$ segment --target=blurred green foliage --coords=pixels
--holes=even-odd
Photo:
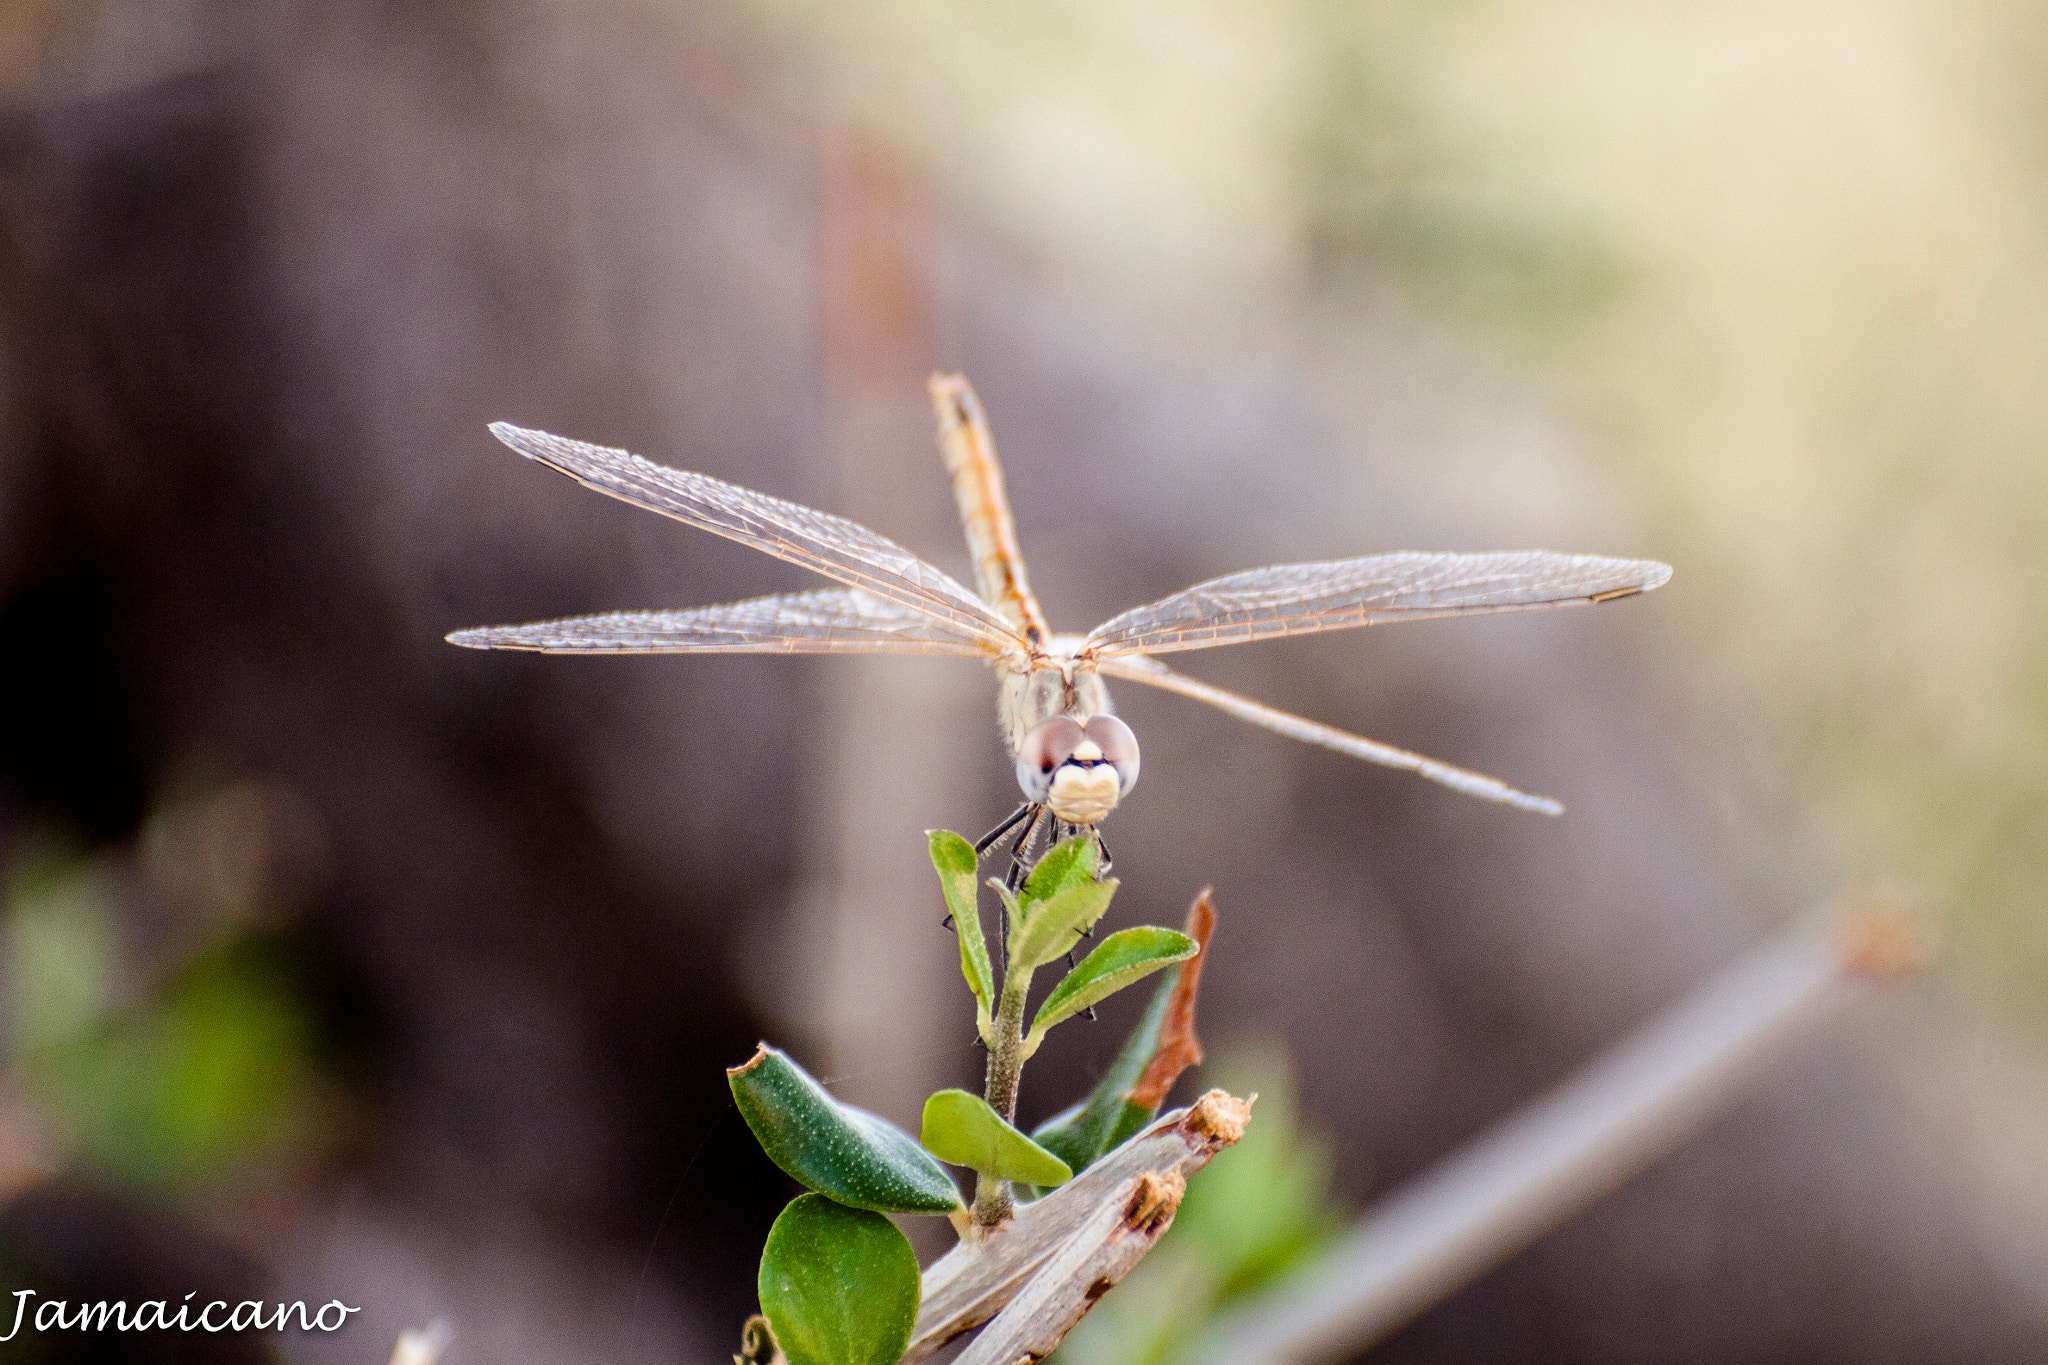
[[[4,949],[7,966],[6,1014],[10,1051],[16,1056],[32,1056],[76,1038],[94,1027],[112,1006],[117,962],[117,906],[109,868],[47,843],[18,853],[8,871],[4,918]]]
[[[319,1071],[319,1028],[286,933],[252,877],[179,882],[169,873],[192,865],[189,835],[259,838],[245,792],[198,797],[201,820],[184,803],[169,802],[136,845],[86,851],[43,833],[19,840],[9,859],[0,911],[0,959],[5,971],[7,1083],[35,1110],[36,1124],[56,1145],[46,1157],[147,1194],[203,1200],[317,1148],[332,1099]]]
[[[177,1193],[195,1191],[251,1164],[303,1144],[310,1135],[311,1029],[305,1010],[267,945],[247,941],[227,945],[188,965],[168,986],[137,1005],[17,1057],[26,1090],[55,1117],[82,1163],[131,1186]]]

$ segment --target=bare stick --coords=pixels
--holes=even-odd
[[[978,1239],[964,1240],[924,1272],[922,1305],[904,1365],[924,1359],[939,1347],[996,1316],[1030,1286],[1036,1305],[1023,1325],[1034,1330],[1063,1317],[1071,1303],[1055,1276],[1041,1274],[1057,1254],[1070,1249],[1077,1262],[1074,1273],[1092,1275],[1097,1264],[1088,1248],[1105,1248],[1101,1264],[1112,1267],[1122,1255],[1131,1257],[1117,1272],[1117,1279],[1148,1250],[1158,1232],[1134,1237],[1119,1229],[1144,1178],[1150,1177],[1177,1202],[1187,1177],[1241,1137],[1251,1104],[1212,1089],[1189,1108],[1171,1111],[1051,1194],[1021,1207],[1012,1219]],[[1065,1326],[1070,1328],[1092,1302],[1085,1292],[1095,1279],[1079,1280],[1082,1302]]]
[[[1212,1365],[1284,1365],[1346,1357],[1370,1344],[1659,1159],[1727,1105],[1779,1054],[1879,983],[1909,974],[1926,961],[1926,938],[1898,912],[1869,908],[1845,916],[1832,936],[1795,931],[1735,965],[1586,1069],[1395,1195],[1365,1217],[1307,1272],[1215,1325],[1190,1357]]]
[[[1133,1269],[1170,1225],[1187,1186],[1177,1171],[1162,1175],[1144,1171],[1119,1188],[1119,1198],[1100,1206],[1040,1267],[1029,1282],[956,1360],[955,1365],[1011,1365],[1020,1361],[1037,1361],[1050,1354],[1099,1298]]]

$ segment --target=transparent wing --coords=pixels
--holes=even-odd
[[[1085,644],[1102,656],[1177,651],[1403,620],[1597,603],[1650,590],[1666,582],[1672,570],[1662,563],[1532,551],[1476,554],[1402,552],[1345,560],[1271,566],[1217,578],[1123,613],[1093,630]]]
[[[463,647],[565,653],[663,654],[668,653],[885,653],[947,655],[987,658],[994,652],[984,640],[924,614],[857,590],[825,590],[758,598],[725,605],[678,611],[625,611],[513,626],[475,628],[452,633],[446,639]]]
[[[1493,778],[1288,713],[1181,674],[1145,657],[1126,656],[1102,659],[1098,667],[1103,674],[1145,684],[1203,701],[1239,718],[1286,735],[1374,763],[1411,772],[1464,793],[1548,815],[1561,815],[1565,807],[1555,799],[1525,793]]]
[[[998,651],[1024,648],[1017,632],[951,577],[894,542],[854,522],[697,473],[671,469],[628,453],[501,422],[492,424],[491,433],[514,450],[613,497],[740,542],[954,627],[958,633],[987,642]]]

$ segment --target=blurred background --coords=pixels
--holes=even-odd
[[[399,1327],[450,1317],[459,1362],[722,1360],[753,1300],[754,1257],[787,1188],[732,1113],[721,1074],[764,1036],[898,1124],[981,1065],[919,831],[989,828],[1014,802],[983,673],[959,661],[542,659],[454,651],[448,629],[611,608],[695,605],[807,585],[789,567],[581,491],[488,438],[498,417],[620,446],[851,516],[965,574],[921,383],[933,367],[966,370],[990,411],[1039,596],[1064,630],[1232,568],[1401,548],[1545,548],[1666,559],[1671,586],[1602,611],[1447,622],[1190,656],[1198,677],[1563,799],[1553,823],[1290,744],[1170,697],[1118,695],[1146,750],[1145,781],[1114,823],[1122,923],[1171,922],[1211,882],[1223,917],[1205,982],[1206,1074],[1275,1095],[1269,1140],[1186,1217],[1185,1245],[1240,1236],[1228,1274],[1256,1281],[1843,886],[1897,887],[1938,907],[1948,954],[1913,994],[1814,1046],[1681,1152],[1373,1349],[1385,1361],[1996,1361],[2048,1355],[2048,918],[2048,18],[2010,0],[1066,3],[993,10],[909,0],[287,2],[20,0],[0,10],[0,1030],[0,1288],[74,1299],[255,1295],[362,1304],[345,1332],[272,1342],[156,1341],[151,1359],[383,1360]],[[1107,1064],[1140,1001],[1055,1037],[1025,1077],[1024,1119],[1061,1109]],[[1132,1360],[1179,1293],[1164,1275],[1074,1353]],[[127,1359],[135,1344],[23,1335],[10,1359]]]

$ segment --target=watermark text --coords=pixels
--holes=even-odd
[[[344,1326],[349,1315],[361,1310],[334,1299],[314,1310],[303,1301],[271,1304],[244,1300],[232,1306],[222,1299],[196,1305],[196,1290],[174,1307],[168,1300],[141,1300],[131,1313],[127,1301],[73,1302],[45,1297],[30,1310],[30,1300],[39,1297],[36,1290],[17,1290],[11,1325],[0,1342],[10,1341],[28,1324],[38,1333],[57,1331],[126,1332],[163,1331],[245,1332],[254,1331],[283,1331],[294,1324],[299,1331],[335,1332]]]

